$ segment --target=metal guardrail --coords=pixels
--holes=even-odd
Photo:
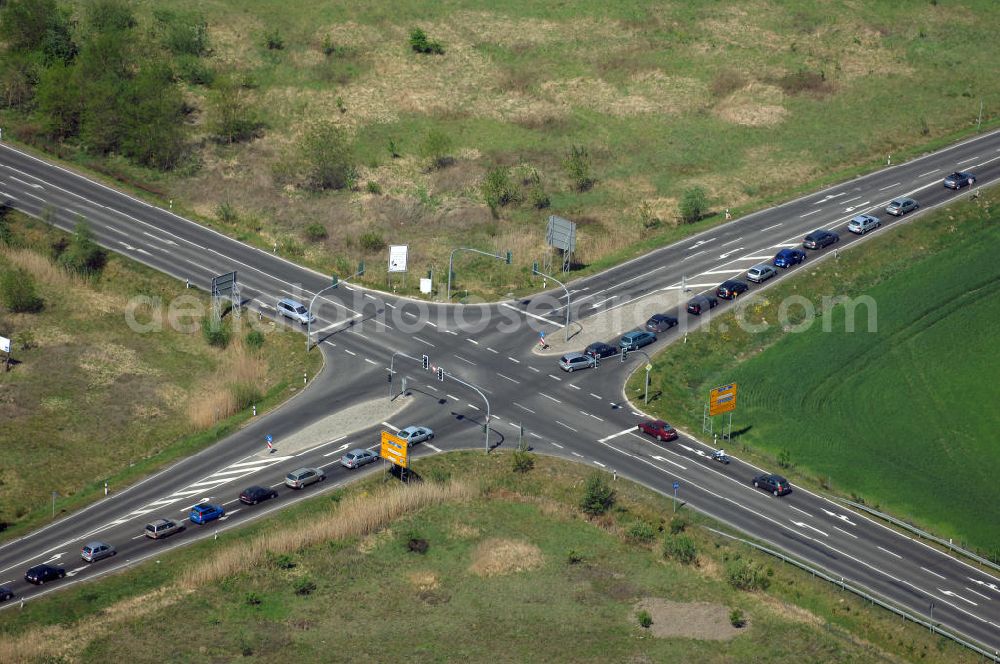
[[[830,496],[831,499],[868,513],[891,523],[921,537],[935,542],[956,553],[960,554],[994,570],[1000,571],[1000,565],[962,547],[954,544],[949,540],[934,535],[913,526],[897,518],[874,509],[866,505],[835,496]]]
[[[885,601],[876,597],[862,589],[846,583],[842,577],[838,579],[789,556],[777,551],[753,542],[710,527],[705,527],[709,531],[722,536],[745,544],[757,550],[761,551],[808,572],[858,596],[874,605],[877,605],[905,619],[927,628],[933,633],[950,639],[960,645],[994,662],[1000,663],[1000,653],[995,650],[991,652],[976,644],[968,641],[932,622],[927,621]]]

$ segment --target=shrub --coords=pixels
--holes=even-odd
[[[342,129],[332,122],[324,120],[316,123],[305,133],[299,145],[300,152],[305,163],[307,184],[313,190],[341,189],[350,186],[354,178],[353,151]]]
[[[563,163],[564,168],[574,187],[577,191],[582,192],[589,190],[594,185],[594,180],[591,174],[591,164],[589,155],[586,149],[580,146],[573,145]]]
[[[165,9],[159,8],[154,10],[153,15],[160,25],[162,32],[162,40],[165,47],[176,55],[202,56],[209,54],[210,46],[207,23],[206,19],[199,14],[182,14]]]
[[[502,206],[520,201],[522,197],[519,186],[513,182],[510,176],[510,169],[505,167],[497,167],[490,170],[486,175],[481,185],[482,194],[486,203],[494,213]]]
[[[596,470],[587,479],[580,505],[581,509],[586,513],[592,516],[603,514],[615,503],[615,491],[611,488],[603,474]]]
[[[248,592],[245,597],[245,601],[246,605],[251,606],[258,606],[262,604],[262,599],[257,593],[253,592]]]
[[[398,145],[394,139],[389,139],[388,141],[387,148],[390,154],[391,158],[395,159],[400,157],[401,155]]]
[[[215,80],[215,71],[206,63],[201,59],[195,56],[186,55],[177,57],[177,68],[180,78],[192,85],[211,85]]]
[[[516,450],[513,452],[512,463],[513,471],[519,473],[526,473],[533,469],[535,461],[534,459],[534,455],[529,452],[522,450]]]
[[[567,553],[567,560],[568,564],[574,565],[580,563],[583,559],[582,555],[575,550],[571,548]]]
[[[380,233],[376,231],[367,231],[359,237],[359,244],[363,250],[374,253],[385,248],[386,244],[384,239]]]
[[[366,183],[366,190],[371,194],[375,195],[379,195],[383,193],[381,185],[375,181],[371,180]]]
[[[726,563],[725,572],[726,577],[731,586],[739,590],[753,591],[766,589],[770,582],[762,565],[761,565],[738,555]]]
[[[239,382],[231,385],[230,390],[235,402],[237,410],[242,410],[247,409],[258,402],[262,399],[262,394],[259,388],[254,384],[247,382]]]
[[[284,237],[279,243],[279,250],[286,255],[296,256],[300,256],[304,255],[304,247],[293,238],[289,237]]]
[[[409,41],[411,48],[414,52],[428,54],[443,54],[444,50],[443,46],[440,42],[430,40],[424,31],[418,27],[411,30]]]
[[[651,542],[656,536],[656,530],[653,525],[645,521],[635,521],[630,526],[628,530],[628,536],[632,539],[639,542],[646,543]]]
[[[304,232],[307,240],[314,242],[322,240],[328,237],[327,229],[322,224],[315,222],[310,224],[306,227]]]
[[[792,464],[791,463],[791,455],[789,449],[784,449],[779,452],[777,461],[778,465],[782,468],[790,468]]]
[[[453,142],[450,136],[441,130],[433,129],[426,136],[421,147],[421,152],[424,157],[429,159],[433,168],[443,168],[451,164],[453,160],[450,154],[453,147]]]
[[[638,214],[641,225],[646,230],[652,230],[657,228],[661,225],[661,221],[658,216],[654,213],[648,201],[643,201],[639,207]]]
[[[239,220],[239,215],[237,209],[228,202],[223,202],[218,205],[216,209],[216,216],[221,221],[228,224],[236,224]]]
[[[696,222],[703,218],[707,212],[708,208],[707,196],[702,188],[698,187],[693,187],[688,189],[684,192],[679,206],[680,210],[681,218],[685,223],[691,223]]]
[[[305,596],[309,595],[317,589],[317,584],[307,577],[303,577],[298,579],[293,583],[293,587],[296,594],[301,596]]]
[[[347,52],[343,46],[337,46],[329,35],[324,37],[322,45],[322,51],[325,56],[329,57],[335,55],[340,56]]]
[[[265,38],[265,43],[268,50],[280,50],[284,49],[285,43],[283,38],[279,31],[275,28],[266,33]]]
[[[731,625],[735,628],[741,628],[745,626],[746,620],[743,611],[737,608],[735,608],[730,611],[729,617]]]
[[[289,570],[295,568],[296,564],[290,555],[284,554],[277,555],[273,554],[270,554],[269,563],[274,567],[283,570]]]
[[[677,516],[672,519],[669,526],[671,535],[676,535],[685,531],[688,525],[688,520],[681,516]]]
[[[429,548],[429,544],[427,540],[423,538],[414,536],[408,539],[407,544],[407,550],[414,553],[425,554]]]
[[[651,626],[653,622],[651,614],[645,610],[641,610],[637,615],[638,622],[640,626],[647,629]]]
[[[223,348],[227,347],[230,340],[230,330],[220,322],[214,321],[207,319],[201,325],[203,336],[206,342],[211,346],[219,348]]]
[[[253,350],[259,350],[263,345],[265,341],[265,337],[263,333],[257,330],[251,330],[245,337],[245,343],[247,347]]]
[[[76,226],[73,236],[66,244],[61,244],[58,253],[58,261],[64,268],[82,275],[90,275],[99,273],[105,265],[107,260],[107,253],[93,241],[91,232],[84,221],[80,221]]]
[[[697,555],[697,550],[693,541],[689,536],[683,535],[674,535],[665,538],[664,542],[663,553],[664,557],[672,559],[683,564],[690,564],[696,561]]]
[[[29,330],[23,330],[15,335],[13,339],[15,345],[25,351],[27,351],[38,346],[33,333]]]
[[[549,195],[544,190],[540,183],[533,186],[529,192],[528,199],[533,208],[540,209],[546,209],[552,204]]]
[[[44,305],[42,298],[37,295],[35,281],[29,273],[22,269],[6,270],[0,277],[0,299],[9,311],[15,313],[38,313]]]

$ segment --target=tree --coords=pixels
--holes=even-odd
[[[76,225],[72,238],[58,257],[59,264],[71,271],[84,275],[90,275],[98,273],[102,270],[107,260],[106,252],[94,242],[91,231],[84,220],[80,220]]]
[[[173,82],[170,68],[163,62],[148,62],[126,86],[124,96],[127,102],[122,114],[121,150],[126,156],[143,165],[164,170],[172,168],[181,158],[185,148],[183,126],[183,99],[180,91]]]
[[[421,146],[421,152],[424,157],[430,160],[432,168],[442,168],[448,166],[453,160],[450,154],[453,147],[453,142],[450,136],[443,131],[438,129],[433,129],[428,132]]]
[[[581,500],[580,507],[586,513],[592,516],[596,516],[604,513],[615,503],[615,492],[608,483],[603,473],[596,471],[588,477],[584,489],[584,494]]]
[[[564,168],[568,176],[572,180],[575,190],[582,192],[587,191],[593,186],[594,182],[591,172],[590,156],[584,147],[573,145],[563,162]]]
[[[24,269],[11,269],[0,274],[0,296],[4,305],[12,313],[35,313],[41,310],[43,306],[43,299],[37,295],[34,278]]]
[[[705,191],[700,187],[696,186],[688,189],[684,192],[679,207],[682,220],[686,223],[693,223],[702,219],[708,209],[708,203]]]
[[[95,32],[107,32],[129,30],[137,25],[135,17],[127,3],[120,0],[92,0],[87,10],[86,16],[88,27]]]
[[[24,108],[32,98],[38,78],[38,64],[36,59],[29,54],[12,53],[7,56],[5,65],[0,75],[0,94],[2,98],[0,104],[9,108]]]
[[[221,77],[216,81],[212,103],[212,115],[211,130],[217,140],[229,144],[249,139],[255,136],[260,125],[255,113],[247,101],[245,89],[229,77]]]
[[[77,77],[73,68],[59,61],[41,72],[36,94],[37,106],[44,133],[54,139],[59,140],[76,135],[79,130],[82,112],[82,97]]]
[[[306,166],[307,185],[314,190],[339,189],[348,186],[354,174],[352,146],[348,142],[344,133],[334,122],[322,120],[315,123],[306,133],[300,143],[300,150]]]
[[[523,197],[519,186],[513,182],[510,176],[510,169],[505,167],[497,167],[490,170],[486,175],[481,186],[482,193],[485,201],[493,213],[497,214],[499,208],[508,204],[520,201]]]

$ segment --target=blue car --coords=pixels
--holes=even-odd
[[[656,334],[646,331],[631,331],[622,336],[619,342],[619,348],[629,351],[635,350],[652,343],[657,340]]]
[[[805,252],[797,249],[790,249],[786,248],[777,253],[772,262],[775,267],[783,268],[787,268],[797,264],[801,263],[805,260],[806,256]]]
[[[225,509],[220,505],[216,505],[208,503],[203,503],[193,507],[190,513],[190,521],[196,524],[204,524],[217,519],[225,515]]]

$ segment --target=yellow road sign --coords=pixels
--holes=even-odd
[[[709,410],[709,415],[713,416],[735,410],[736,406],[737,392],[737,384],[734,383],[713,389],[710,393]]]
[[[403,468],[408,468],[408,445],[407,441],[387,431],[381,431],[381,443],[380,456],[385,459]]]

